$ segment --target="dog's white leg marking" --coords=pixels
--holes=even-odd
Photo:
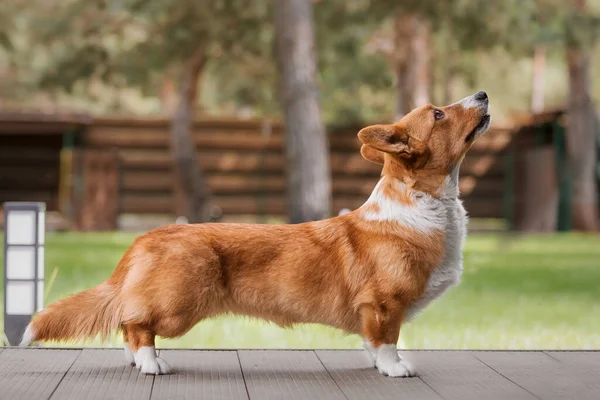
[[[134,354],[131,350],[128,343],[126,341],[124,344],[124,352],[125,358],[127,363],[133,366],[137,365],[136,364]]]
[[[170,368],[168,364],[163,359],[156,356],[155,346],[141,346],[138,350],[134,355],[136,366],[140,369],[142,373],[147,374],[159,375],[166,374],[170,374]]]
[[[32,327],[31,322],[26,328],[25,332],[24,332],[20,346],[23,347],[29,346],[35,339],[35,333]]]
[[[409,377],[416,376],[416,369],[406,360],[400,358],[398,354],[396,345],[392,344],[386,344],[378,347],[377,350],[377,359],[376,363],[378,369],[381,374],[392,377]]]
[[[365,339],[363,339],[363,344],[364,348],[369,360],[371,361],[373,367],[376,367],[377,355],[377,351],[372,345],[369,340]]]

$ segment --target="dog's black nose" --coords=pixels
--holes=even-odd
[[[475,97],[474,95],[475,99],[480,101],[484,101],[488,99],[488,97],[485,91],[481,91],[477,93],[476,92]]]

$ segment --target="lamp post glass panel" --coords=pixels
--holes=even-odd
[[[4,325],[5,333],[11,345],[18,344],[26,327],[34,313],[43,309],[44,277],[45,207],[45,203],[15,202],[6,202],[4,206],[5,235],[4,252]]]

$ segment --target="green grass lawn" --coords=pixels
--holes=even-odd
[[[473,235],[469,237],[465,253],[465,270],[461,284],[428,308],[424,313],[402,329],[399,346],[406,348],[502,349],[571,348],[600,348],[600,236],[573,235],[525,236]],[[292,330],[283,330],[271,324],[245,318],[225,317],[199,323],[188,335],[176,340],[159,339],[158,347],[226,348],[361,348],[361,340],[356,336],[349,336],[330,328],[312,325],[300,326]],[[47,280],[56,269],[58,273],[47,294],[47,303],[105,281],[135,236],[123,233],[97,234],[48,234],[46,249],[46,274]],[[104,346],[120,346],[120,338],[114,338]],[[98,346],[100,342],[92,341],[84,344]]]

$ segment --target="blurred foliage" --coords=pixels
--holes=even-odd
[[[180,0],[14,0],[0,5],[0,100],[33,108],[45,105],[72,107],[98,112],[156,113],[161,111],[160,98],[163,83],[167,78],[177,83],[179,71],[195,50],[202,48],[207,59],[200,86],[200,101],[205,112],[230,114],[245,110],[256,115],[278,116],[277,79],[274,59],[271,1],[219,0],[204,2]],[[429,21],[432,30],[434,95],[449,68],[453,70],[459,95],[484,86],[491,92],[497,91],[504,112],[527,105],[528,81],[511,70],[517,66],[528,67],[526,62],[534,46],[543,45],[549,49],[549,81],[559,81],[551,73],[564,74],[564,44],[586,45],[594,49],[599,27],[600,0],[589,0],[585,12],[562,0],[509,0],[492,2],[484,0],[321,0],[314,3],[321,98],[325,120],[330,123],[344,123],[391,118],[394,110],[395,84],[391,58],[372,44],[381,39],[391,40],[393,18],[404,13],[418,14]],[[559,85],[549,94],[557,104],[563,86]],[[505,89],[518,95],[509,97]]]

